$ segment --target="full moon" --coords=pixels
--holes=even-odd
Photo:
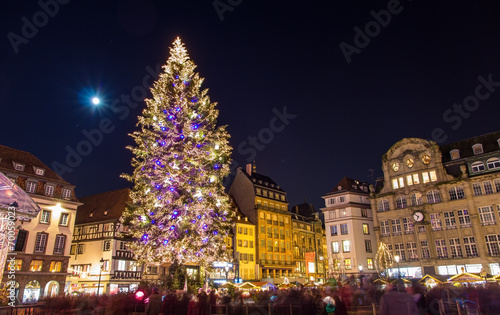
[[[92,102],[94,105],[98,105],[100,103],[100,99],[98,97],[94,97],[92,98]]]

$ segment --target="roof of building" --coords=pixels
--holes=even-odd
[[[12,171],[21,174],[25,173],[27,177],[28,176],[47,180],[48,179],[55,182],[58,182],[65,185],[71,185],[46,165],[40,160],[32,154],[32,153],[12,148],[0,144],[0,170]],[[24,164],[24,171],[15,170],[14,163]],[[45,170],[44,175],[37,175],[35,172],[35,168],[39,168]]]
[[[337,194],[347,192],[352,192],[365,193],[365,194],[369,193],[369,184],[365,182],[361,182],[357,180],[351,179],[353,178],[344,177],[327,195]]]
[[[460,159],[474,156],[472,146],[476,144],[482,144],[483,148],[483,152],[486,153],[497,151],[500,149],[498,140],[500,139],[500,131],[496,131],[491,133],[481,135],[465,139],[455,142],[439,146],[442,153],[442,162],[445,163],[451,161],[450,150],[458,149],[460,153]]]
[[[123,213],[129,200],[130,188],[121,189],[80,198],[80,201],[84,204],[78,208],[78,209],[75,221],[75,225],[105,221],[110,221],[119,219]]]
[[[296,205],[297,206],[292,207],[292,212],[296,214],[298,214],[305,217],[314,217],[315,213],[318,213],[313,205],[306,202],[304,202],[304,203]]]
[[[278,191],[285,192],[282,188],[273,181],[270,177],[254,172],[250,174],[247,173],[245,169],[241,169],[250,179],[254,184],[255,185],[257,185],[273,189]]]

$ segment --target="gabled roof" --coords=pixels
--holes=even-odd
[[[352,179],[352,178],[345,177],[326,195],[329,195],[347,192],[355,192],[368,194],[369,192],[369,184],[365,182],[361,182],[357,180]]]
[[[75,225],[107,221],[118,220],[123,213],[129,200],[130,189],[126,188],[80,198],[80,202],[84,203],[78,209],[75,221]]]
[[[66,185],[71,185],[31,153],[24,151],[12,148],[0,144],[0,170],[9,171],[14,172],[20,174],[26,174],[26,176],[49,180],[60,183]],[[25,165],[24,171],[19,171],[14,168],[14,163],[19,163]],[[46,170],[45,171],[43,176],[35,174],[35,167]]]
[[[460,150],[460,159],[475,156],[473,152],[472,146],[476,144],[482,144],[484,153],[494,152],[500,150],[499,144],[497,141],[500,137],[500,131],[495,131],[495,132],[473,137],[455,142],[439,146],[442,154],[442,159],[443,163],[451,161],[450,151],[456,149]]]

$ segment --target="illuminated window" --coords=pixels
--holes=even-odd
[[[372,258],[368,258],[367,261],[367,265],[369,270],[373,270],[374,269],[373,260]]]
[[[407,185],[409,186],[413,185],[412,175],[408,175],[406,176],[407,178]]]
[[[423,182],[424,184],[430,182],[429,176],[428,172],[423,172],[422,175]]]
[[[392,183],[393,189],[397,189],[399,188],[398,181],[397,179],[392,179]]]
[[[68,226],[69,213],[61,213],[59,224],[59,225],[64,226]]]
[[[16,259],[15,262],[15,270],[18,271],[22,270],[22,268],[23,260],[21,259]]]
[[[369,235],[369,225],[367,224],[362,224],[363,234],[365,235]]]
[[[402,188],[404,187],[404,179],[405,178],[402,177],[398,178],[399,183],[399,187]]]
[[[30,264],[30,271],[36,272],[37,271],[42,271],[43,261],[44,260],[32,260]]]
[[[348,259],[344,259],[344,265],[346,270],[348,270],[352,269],[351,260],[350,258],[346,258]]]
[[[435,171],[430,171],[429,174],[431,182],[433,182],[437,181],[437,176]]]
[[[345,240],[343,241],[342,242],[343,252],[346,253],[350,252],[350,242],[349,240]]]
[[[60,272],[62,268],[62,262],[60,261],[51,261],[50,266],[49,272]]]
[[[412,175],[413,177],[413,184],[417,185],[420,184],[420,177],[418,177],[418,173],[416,173]]]
[[[237,246],[240,247],[242,247],[242,241],[240,238],[237,242]]]
[[[256,188],[256,194],[258,195],[262,195],[262,190],[260,188]]]
[[[37,185],[36,183],[32,181],[28,181],[26,185],[26,191],[29,193],[35,193],[36,189],[36,185]]]

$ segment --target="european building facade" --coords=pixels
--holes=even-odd
[[[399,257],[399,269],[404,277],[421,277],[426,274],[455,275],[461,272],[499,274],[500,238],[500,131],[476,137],[441,146],[432,141],[416,138],[405,138],[393,145],[382,158],[382,168],[384,175],[371,190],[371,205],[375,212],[374,221],[377,240],[386,244],[393,255]],[[396,272],[396,262],[392,271]]]

